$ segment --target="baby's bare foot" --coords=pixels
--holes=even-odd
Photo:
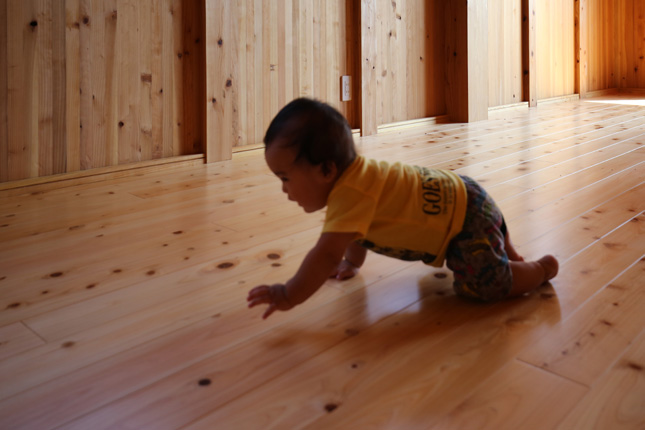
[[[512,248],[507,250],[507,255],[509,260],[512,261],[517,261],[521,262],[524,261],[524,258],[516,252],[514,248]]]
[[[505,249],[509,260],[512,261],[524,261],[524,258],[520,255],[517,252],[513,244],[510,239],[510,235],[508,233],[505,237]]]
[[[542,267],[545,273],[545,278],[543,282],[545,283],[552,279],[557,275],[559,268],[559,264],[557,260],[554,256],[550,255],[545,255],[537,261]]]

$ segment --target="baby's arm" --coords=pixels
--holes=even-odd
[[[361,246],[354,241],[352,241],[348,246],[345,252],[345,257],[331,273],[330,277],[340,280],[344,280],[352,278],[358,274],[359,269],[365,261],[367,249]]]
[[[320,288],[334,268],[338,266],[351,242],[356,237],[356,233],[323,233],[314,247],[309,252],[305,258],[295,276],[284,285],[278,284],[270,286],[262,285],[251,290],[247,299],[250,307],[262,304],[270,304],[262,318],[267,317],[276,310],[287,310],[298,304],[302,303]]]

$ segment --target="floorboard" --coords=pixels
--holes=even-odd
[[[255,285],[289,279],[319,235],[324,213],[306,215],[283,195],[260,150],[236,153],[232,161],[183,167],[91,183],[0,192],[0,429],[53,429],[376,428],[408,429],[447,428],[645,428],[645,338],[643,312],[645,295],[645,101],[611,96],[490,112],[490,120],[469,124],[427,124],[388,129],[357,141],[360,151],[370,157],[454,170],[479,180],[499,202],[518,250],[528,259],[551,253],[560,258],[561,272],[551,283],[524,297],[488,305],[467,302],[454,296],[450,271],[370,254],[359,276],[346,282],[330,281],[305,304],[262,321],[262,309],[247,309],[245,295]]]

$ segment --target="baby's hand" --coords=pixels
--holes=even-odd
[[[356,276],[359,272],[359,268],[355,266],[347,260],[343,259],[339,265],[334,269],[330,275],[330,278],[334,278],[340,280],[344,280],[352,278]]]
[[[263,315],[263,319],[267,318],[276,310],[286,311],[293,307],[289,302],[287,296],[285,285],[281,284],[275,284],[271,286],[263,285],[253,288],[248,295],[247,300],[249,308],[253,307],[260,304],[269,304],[269,306]]]

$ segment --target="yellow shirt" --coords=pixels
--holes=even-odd
[[[390,164],[369,159],[359,156],[345,171],[337,181],[328,198],[326,218],[322,232],[356,232],[361,245],[376,252],[405,260],[421,260],[427,264],[439,267],[443,264],[448,243],[462,228],[466,211],[467,195],[465,185],[458,175],[449,171],[430,169],[398,163]]]

